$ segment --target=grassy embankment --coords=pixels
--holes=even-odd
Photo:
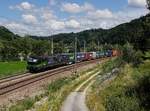
[[[102,67],[98,67],[100,68],[98,69],[102,71],[90,81],[93,83],[95,80],[96,82],[97,77],[104,77],[102,76],[106,75],[107,72],[111,71],[115,68],[116,68],[120,67],[121,63],[119,62],[121,62],[119,58],[115,58],[111,59],[100,66]],[[85,87],[86,89],[89,84],[90,86],[90,82],[85,83],[82,87],[81,87],[79,91],[81,91],[81,92],[85,90]]]
[[[26,70],[26,62],[25,61],[23,62],[18,61],[16,62],[0,62],[0,78],[4,77],[9,76],[20,73],[24,73]]]
[[[63,102],[67,96],[68,96],[71,91],[72,91],[83,82],[86,80],[92,75],[99,71],[99,68],[97,68],[101,66],[99,66],[92,69],[93,70],[88,70],[88,71],[83,73],[79,75],[72,81],[71,81],[63,86],[63,87],[56,88],[56,86],[55,84],[54,87],[57,89],[52,91],[53,88],[54,90],[53,85],[52,87],[50,84],[48,91],[49,91],[48,100],[49,101],[47,101],[43,104],[35,109],[37,109],[37,111],[49,111],[47,110],[56,111],[60,111],[61,105],[62,107]],[[91,71],[91,73],[87,73],[89,72]]]
[[[33,98],[27,98],[24,100],[20,101],[16,104],[10,107],[9,110],[10,111],[22,111],[27,110],[32,108],[37,110],[38,111],[48,111],[50,108],[53,111],[59,111],[60,108],[64,100],[69,93],[73,90],[80,84],[88,78],[94,73],[100,70],[99,67],[101,67],[101,65],[97,65],[96,67],[89,69],[85,71],[81,72],[76,75],[71,76],[60,79],[57,80],[48,85],[45,90],[45,93],[40,95]],[[48,97],[48,100],[44,101],[45,102],[39,105],[36,105],[37,102],[42,100],[42,99],[46,97]],[[93,73],[88,73],[88,72],[92,72]]]
[[[133,67],[129,64],[127,64],[122,67],[118,77],[114,80],[110,82],[112,83],[110,84],[105,87],[101,88],[101,83],[98,81],[97,81],[93,84],[91,88],[91,92],[88,93],[87,98],[87,104],[90,110],[93,111],[149,111],[150,109],[150,60],[147,60],[137,68]]]

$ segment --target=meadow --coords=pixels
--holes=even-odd
[[[26,72],[26,67],[27,63],[24,61],[22,62],[18,61],[14,61],[12,62],[0,62],[0,78],[13,75],[17,74],[21,74],[25,72]]]
[[[111,81],[111,84],[107,85],[102,89],[101,88],[101,83],[98,82],[100,81],[96,81],[93,85],[91,89],[91,92],[88,93],[87,98],[87,104],[90,110],[95,111],[149,111],[150,109],[150,65],[150,60],[147,60],[137,67],[134,67],[130,64],[124,64],[124,66],[122,67],[118,77],[115,80]]]

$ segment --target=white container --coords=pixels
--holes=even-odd
[[[91,52],[92,54],[92,58],[95,59],[96,59],[96,52]]]

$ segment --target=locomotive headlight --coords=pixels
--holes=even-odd
[[[33,59],[33,62],[37,62],[37,59]]]

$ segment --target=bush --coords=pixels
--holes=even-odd
[[[10,111],[22,111],[30,109],[34,104],[34,100],[29,98],[23,101],[18,102],[18,104],[10,107],[9,110]]]
[[[146,110],[144,111],[149,111],[150,109],[150,75],[148,74],[146,75],[140,79],[138,81],[138,85],[136,89],[137,95],[138,99],[139,97],[141,107],[142,107]]]
[[[135,97],[134,99],[129,97],[118,95],[119,96],[115,95],[110,95],[112,96],[107,97],[106,102],[107,103],[106,106],[105,105],[107,111],[141,111],[141,109],[137,101],[138,101]]]
[[[123,48],[123,54],[122,58],[125,62],[130,63],[134,64],[132,65],[134,66],[138,66],[141,62],[142,64],[143,59],[142,61],[142,57],[143,55],[141,51],[137,51],[133,49],[135,48],[130,44],[128,43],[124,45]]]

